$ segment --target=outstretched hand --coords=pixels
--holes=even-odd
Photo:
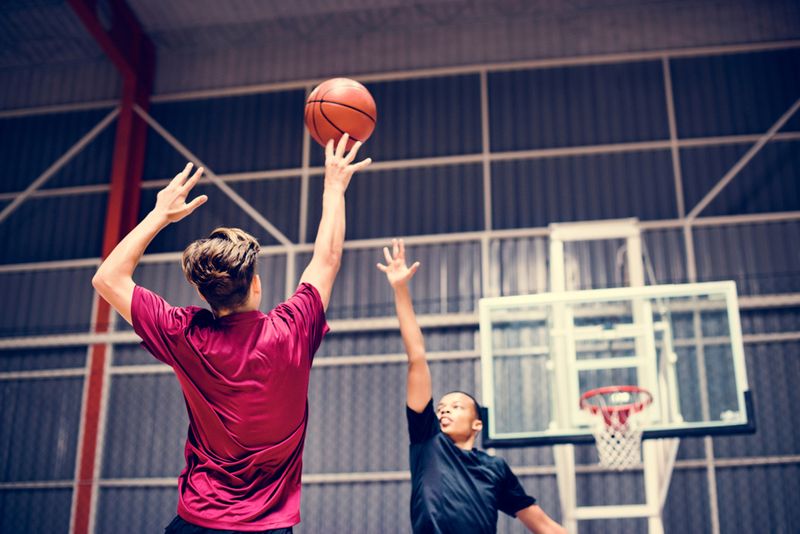
[[[338,189],[343,193],[347,188],[351,178],[354,173],[366,167],[372,162],[371,158],[367,158],[357,163],[353,163],[362,144],[363,143],[359,141],[354,144],[349,152],[345,155],[346,146],[350,136],[346,132],[340,139],[334,151],[334,142],[331,138],[326,145],[325,152],[326,156],[325,169],[325,188],[333,187]]]
[[[385,273],[390,284],[393,288],[397,288],[406,285],[418,270],[421,262],[416,262],[410,267],[407,266],[405,256],[405,249],[403,239],[392,239],[392,253],[390,254],[388,247],[383,247],[384,256],[387,262],[386,266],[380,263],[376,265],[379,270]]]
[[[186,199],[190,191],[196,184],[202,175],[204,168],[200,166],[193,175],[187,180],[193,166],[191,161],[165,188],[159,191],[153,212],[162,217],[169,222],[177,222],[193,212],[196,208],[205,203],[209,198],[205,195],[200,195],[187,204]]]

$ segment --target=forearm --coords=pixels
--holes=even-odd
[[[188,163],[182,172],[178,173],[169,184],[157,194],[155,207],[111,252],[98,269],[92,280],[92,284],[99,294],[121,314],[128,322],[132,324],[132,303],[134,288],[132,276],[145,250],[154,237],[171,222],[176,222],[188,215],[209,199],[206,195],[200,195],[189,203],[184,202],[188,194],[201,177],[203,171],[202,166],[189,178],[192,163]]]
[[[161,229],[168,224],[165,218],[151,212],[148,216],[135,227],[113,250],[101,265],[93,278],[92,283],[97,292],[128,322],[132,324],[132,313],[131,309],[134,289],[134,283],[132,277],[134,271],[148,245]]]
[[[340,264],[343,248],[345,233],[345,224],[346,216],[344,191],[334,187],[326,187],[323,196],[323,209],[317,234],[314,245],[313,257],[328,264],[337,270]]]
[[[399,321],[401,334],[404,346],[409,360],[409,364],[421,362],[425,362],[425,352],[424,339],[415,314],[408,286],[402,285],[394,289],[396,311]]]
[[[407,406],[417,412],[421,412],[432,398],[432,386],[430,372],[425,354],[424,340],[414,312],[411,298],[407,285],[395,287],[395,298],[396,310],[400,325],[401,334],[408,359],[407,382]]]
[[[117,245],[103,262],[94,278],[112,283],[116,280],[126,278],[132,278],[133,273],[147,247],[152,240],[169,222],[163,217],[151,212]]]
[[[517,512],[516,516],[526,527],[529,531],[535,534],[567,534],[565,529],[546,514],[539,506],[534,504]]]
[[[326,311],[329,302],[333,284],[340,268],[343,249],[345,230],[345,209],[344,190],[326,187],[323,196],[323,208],[320,223],[315,241],[312,259],[301,277],[301,282],[310,283],[318,290],[323,306]]]
[[[323,307],[326,311],[329,302],[333,284],[340,268],[345,234],[345,202],[344,195],[353,173],[367,166],[372,161],[368,158],[356,164],[352,163],[361,144],[357,142],[345,157],[344,152],[349,136],[345,133],[340,140],[334,153],[334,140],[329,140],[326,146],[326,157],[322,213],[315,241],[312,259],[301,277],[301,283],[308,283],[314,286],[319,292]]]

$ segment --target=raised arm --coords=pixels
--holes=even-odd
[[[392,253],[384,246],[384,254],[387,264],[377,264],[378,269],[385,273],[390,284],[394,290],[396,311],[399,320],[401,333],[408,359],[407,386],[407,404],[413,411],[421,413],[432,398],[432,388],[430,372],[426,359],[424,341],[413,307],[412,301],[408,287],[408,283],[420,266],[419,262],[414,263],[410,268],[406,265],[404,244],[402,240],[395,239],[392,243]]]
[[[179,221],[208,200],[207,196],[201,195],[187,204],[186,199],[191,190],[200,178],[203,171],[202,166],[187,180],[192,168],[192,163],[188,163],[182,172],[176,175],[168,185],[158,193],[155,207],[113,250],[103,262],[92,279],[92,284],[99,294],[131,324],[131,308],[134,286],[132,275],[146,248],[155,236],[170,223]]]
[[[332,139],[326,145],[326,157],[322,212],[321,218],[315,242],[313,255],[299,282],[312,284],[320,294],[324,310],[328,306],[333,284],[340,267],[345,233],[345,200],[344,195],[353,174],[371,163],[370,157],[354,165],[353,162],[362,143],[358,141],[345,157],[344,153],[349,135],[344,134],[334,152]]]

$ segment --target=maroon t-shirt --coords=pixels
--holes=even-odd
[[[190,422],[184,453],[187,464],[179,478],[178,514],[188,522],[211,529],[262,530],[292,526],[300,522],[300,503],[302,455],[308,417],[307,394],[312,358],[328,328],[319,294],[311,284],[301,284],[293,296],[267,314],[257,310],[233,314],[216,320],[210,311],[197,307],[172,307],[160,296],[140,286],[135,286],[132,303],[132,322],[146,349],[158,359],[172,366],[182,387]]]

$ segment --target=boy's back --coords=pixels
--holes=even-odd
[[[215,318],[211,312],[197,307],[178,308],[169,306],[161,297],[139,286],[135,288],[132,303],[133,326],[148,350],[158,359],[172,366],[181,384],[190,418],[190,426],[185,449],[186,466],[179,479],[180,493],[179,514],[190,522],[210,528],[223,529],[247,523],[262,529],[290,526],[298,521],[297,511],[300,492],[301,459],[307,420],[307,391],[312,358],[327,328],[319,293],[309,284],[303,284],[292,297],[267,314],[254,310]],[[259,479],[263,481],[257,487],[250,482]]]

